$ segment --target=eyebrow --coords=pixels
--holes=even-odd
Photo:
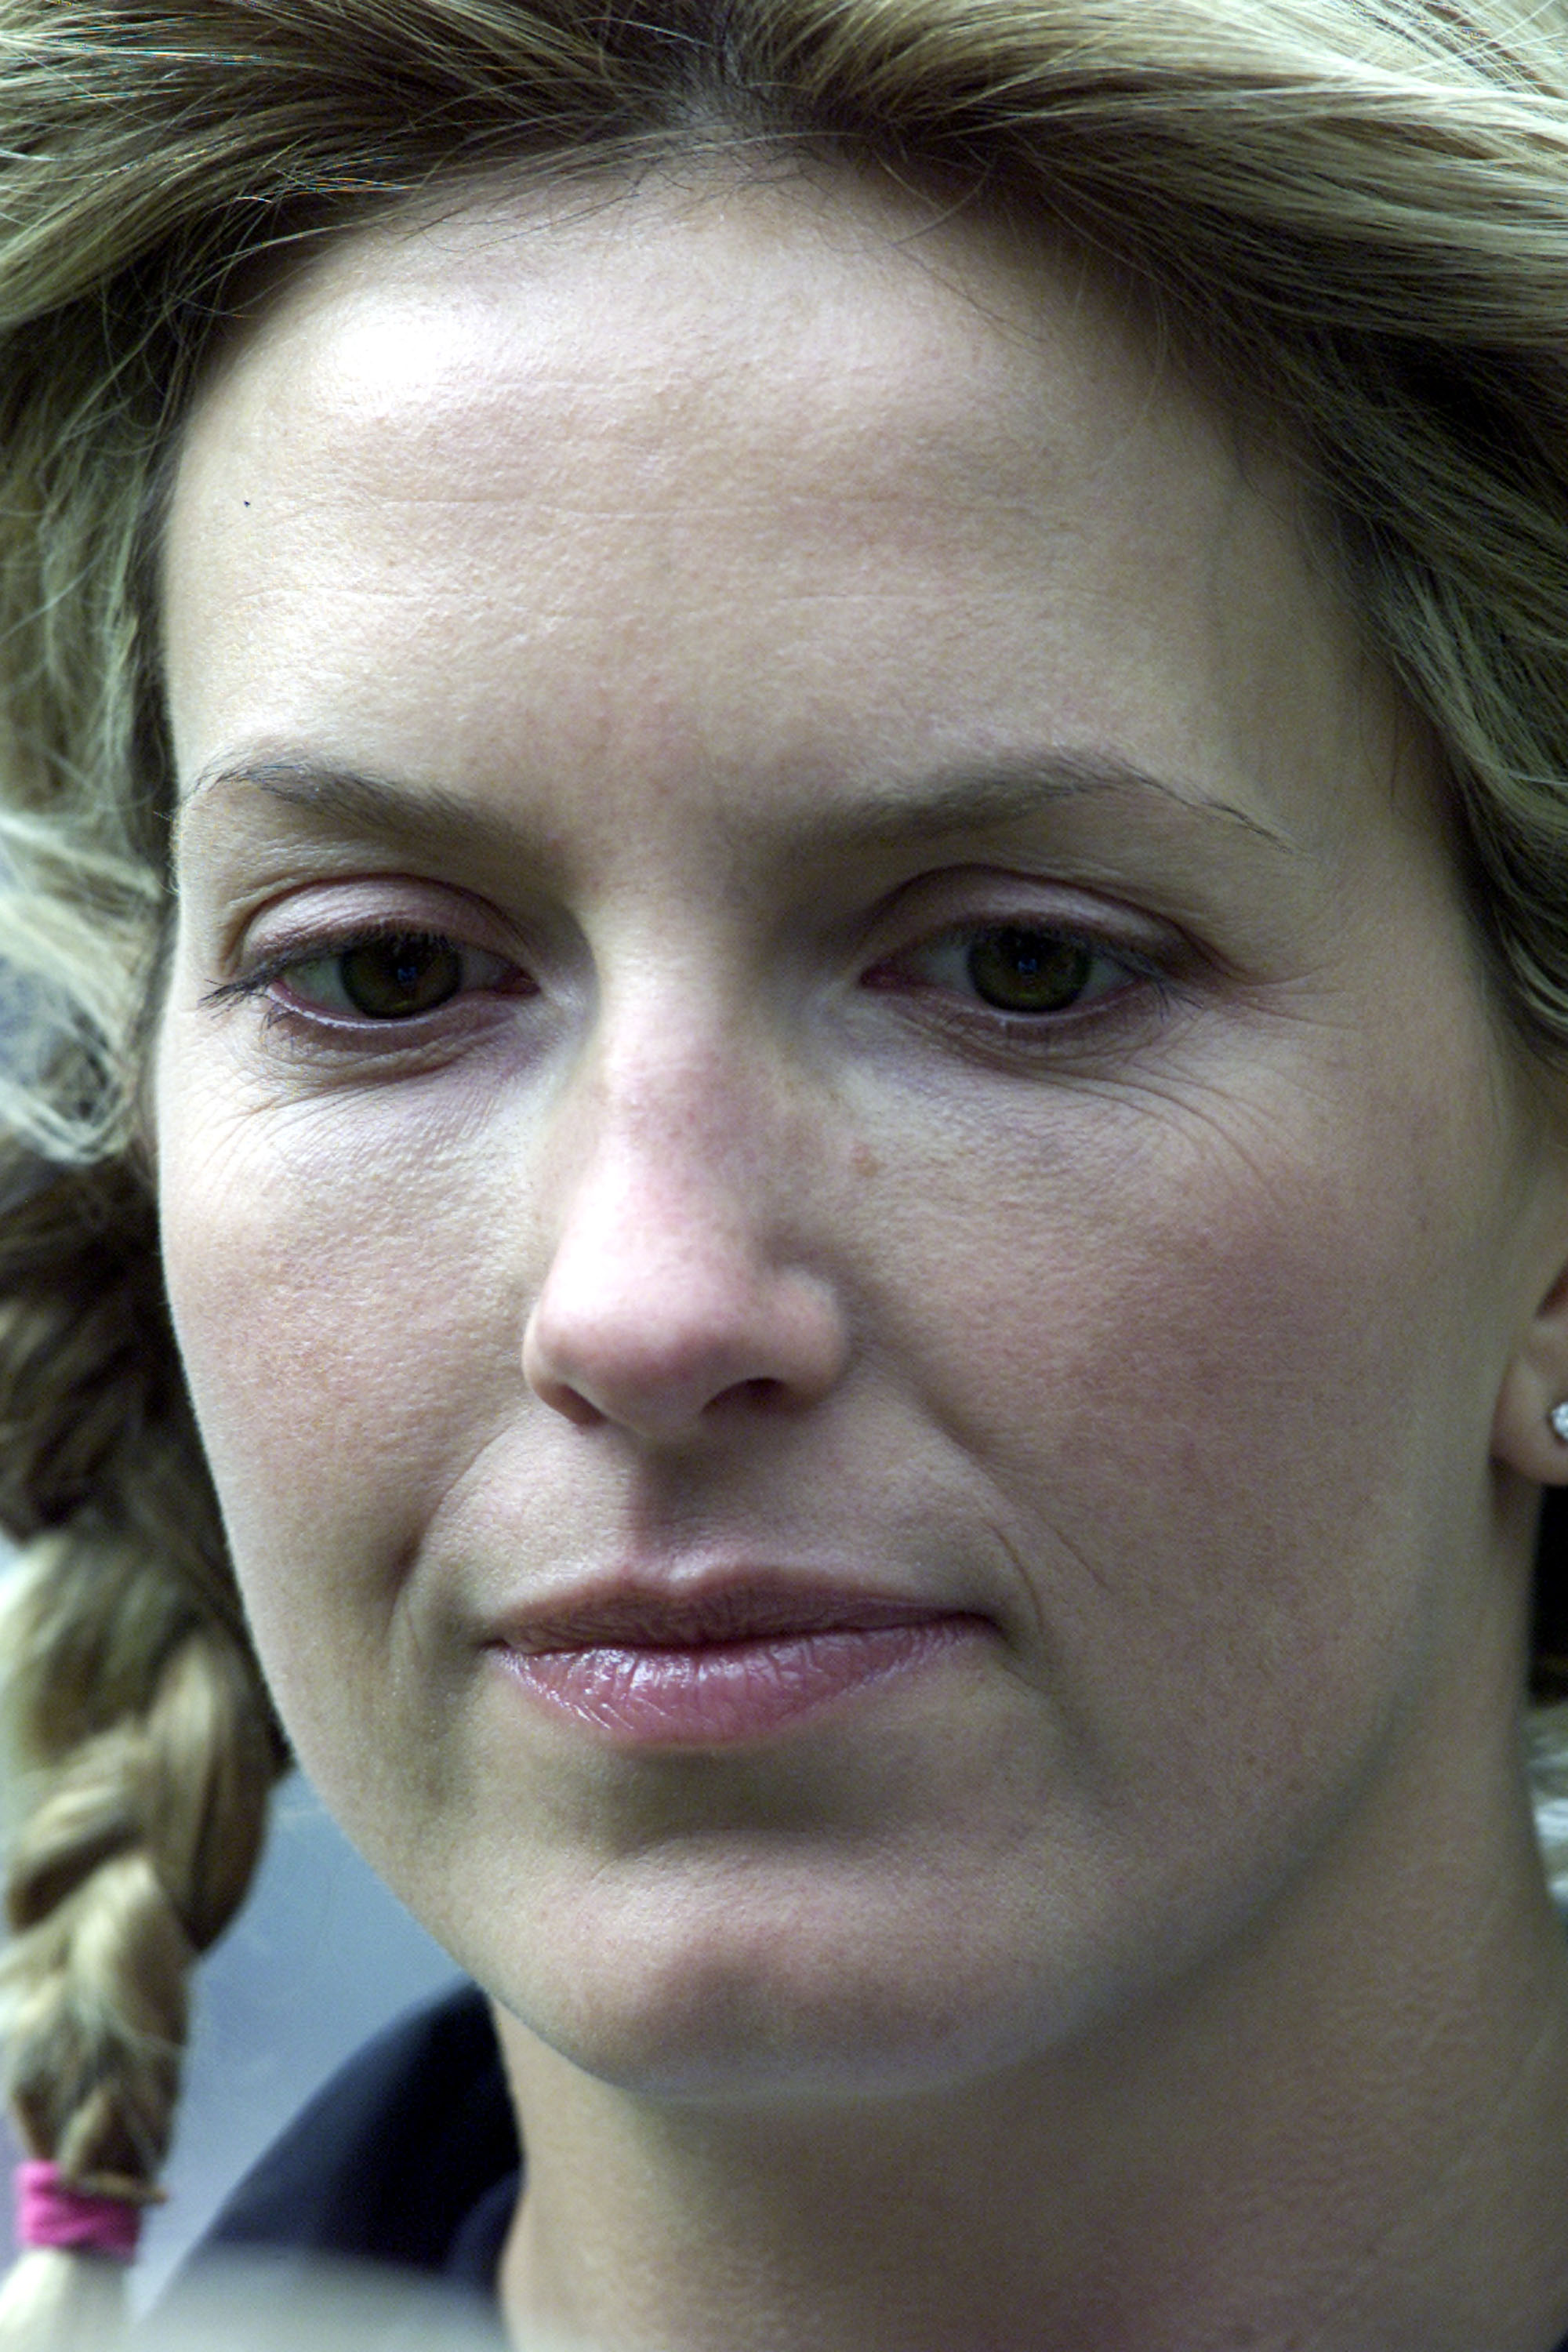
[[[1249,811],[1186,783],[1156,775],[1116,753],[1050,746],[1037,752],[952,764],[921,775],[876,783],[811,816],[814,832],[846,847],[868,847],[934,839],[1024,822],[1049,804],[1094,797],[1150,797],[1294,858],[1304,854],[1300,844]],[[434,782],[411,786],[302,754],[219,761],[202,772],[176,814],[176,843],[196,806],[234,793],[256,793],[349,835],[420,843],[443,842],[515,854],[517,832],[489,807]]]
[[[1254,814],[1202,790],[1153,773],[1115,752],[1050,746],[1037,752],[961,764],[873,789],[828,822],[849,838],[867,843],[937,837],[1026,821],[1045,805],[1094,797],[1152,797],[1198,820],[1213,820],[1292,856],[1303,854],[1299,844]]]

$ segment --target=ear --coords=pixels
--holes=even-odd
[[[1568,1402],[1568,1268],[1565,1265],[1538,1307],[1508,1366],[1498,1398],[1492,1433],[1492,1457],[1534,1484],[1568,1486],[1568,1442],[1555,1433],[1550,1419],[1554,1408]]]

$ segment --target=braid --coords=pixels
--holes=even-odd
[[[5,1613],[6,1724],[16,1778],[5,1901],[13,1939],[1,1967],[10,2104],[23,2141],[80,2189],[142,2202],[153,2196],[171,2134],[186,2025],[188,1971],[243,1900],[261,1846],[268,1793],[285,1753],[244,1633],[212,1496],[177,1368],[156,1265],[154,1223],[145,1189],[127,1164],[65,1171],[16,1204],[0,1227],[0,1515],[25,1546]],[[117,2281],[102,2259],[37,2250],[24,2255],[0,2300],[0,2347],[65,2346],[88,2327],[100,2331]]]

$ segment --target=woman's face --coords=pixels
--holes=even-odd
[[[212,383],[188,430],[167,537],[167,677],[181,785],[179,934],[156,1082],[170,1295],[257,1643],[303,1765],[390,1884],[527,2027],[615,2081],[685,2092],[946,2079],[1028,2055],[1227,1953],[1414,1823],[1412,1790],[1493,1767],[1518,1640],[1520,1486],[1489,1460],[1498,1398],[1550,1270],[1552,1206],[1486,1011],[1420,733],[1357,646],[1298,535],[1286,471],[1215,412],[1079,269],[858,183],[520,197],[345,238],[277,304]]]

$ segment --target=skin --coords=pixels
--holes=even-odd
[[[1079,265],[866,182],[795,177],[578,200],[479,194],[331,247],[237,342],[188,426],[166,541],[167,689],[182,788],[179,924],[154,1090],[170,1297],[258,1646],[303,1764],[372,1862],[495,1998],[530,2165],[502,2273],[506,2313],[621,2347],[1321,2347],[1539,2352],[1568,2322],[1568,1980],[1531,1837],[1515,1739],[1535,1482],[1559,1474],[1543,1415],[1568,1385],[1563,1165],[1489,1004],[1447,845],[1433,747],[1359,645],[1297,522],[1289,465],[1209,403]],[[615,1571],[679,1589],[741,1562],[969,1612],[975,1631],[938,1660],[738,1748],[628,1752],[525,1701],[485,1643],[508,1612]],[[439,932],[469,951],[460,995],[406,1027],[345,1012],[335,950],[376,921]],[[1009,922],[1091,941],[1088,993],[1066,1013],[1011,1018],[975,995],[966,943]]]

